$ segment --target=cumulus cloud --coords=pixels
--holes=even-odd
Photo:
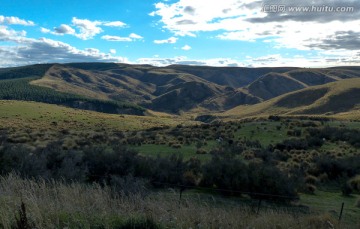
[[[113,36],[109,35],[105,35],[100,38],[108,41],[128,42],[132,42],[131,41],[143,39],[143,37],[134,33],[132,33],[127,37]]]
[[[101,28],[104,26],[109,27],[117,27],[121,28],[126,26],[126,23],[119,21],[99,21],[97,20],[93,21],[86,19],[79,19],[73,16],[72,20],[72,24],[71,25],[63,24],[59,25],[61,26],[55,27],[52,32],[50,29],[45,28],[41,28],[41,32],[44,33],[49,33],[55,35],[61,35],[68,34],[73,35],[83,40],[87,40],[92,39],[96,36],[105,31]],[[77,30],[77,31],[73,28],[74,26]],[[116,38],[112,39],[110,37],[109,39],[113,40]],[[106,40],[106,35],[105,38]],[[140,38],[135,38],[138,39]]]
[[[16,40],[21,39],[21,38],[26,36],[26,31],[16,31],[12,29],[10,29],[6,26],[0,25],[0,41],[6,41],[10,39]]]
[[[79,19],[75,17],[72,20],[72,24],[78,28],[80,32],[74,35],[81,39],[86,40],[91,39],[98,34],[99,34],[103,31],[101,27],[98,27],[103,23],[99,21],[91,21],[87,19]]]
[[[9,29],[3,26],[0,26],[0,41],[6,41],[12,45],[8,45],[0,46],[0,58],[0,67],[23,65],[39,63],[47,63],[84,62],[127,62],[129,61],[125,58],[104,53],[97,49],[93,48],[89,48],[82,50],[74,47],[66,43],[46,38],[35,39],[26,37],[26,33],[21,31],[19,32]]]
[[[105,22],[101,23],[105,26],[114,27],[125,27],[126,25],[126,23],[119,21],[113,21],[111,22]]]
[[[137,60],[137,63],[142,64],[148,64],[156,66],[166,66],[175,64],[182,65],[186,65],[207,66],[213,66],[226,67],[243,66],[243,64],[238,61],[228,58],[202,59],[204,60],[188,59],[187,57],[183,56],[178,56],[180,57],[168,58],[157,58],[159,57],[151,58],[141,58]]]
[[[55,33],[60,34],[75,34],[75,30],[71,27],[65,24],[63,24],[58,27],[54,28]]]
[[[143,39],[143,37],[137,34],[133,33],[132,32],[129,36],[130,38],[135,39]]]
[[[177,42],[178,38],[174,37],[170,37],[170,38],[163,40],[154,40],[154,43],[157,44],[173,44]]]
[[[353,50],[360,50],[360,37],[355,35],[360,33],[360,1],[352,0],[334,1],[336,0],[321,0],[317,1],[309,0],[305,0],[300,2],[284,0],[232,0],[220,1],[214,0],[200,1],[178,0],[170,2],[159,2],[155,4],[155,11],[151,12],[150,15],[158,18],[164,29],[169,31],[178,36],[196,36],[201,32],[214,32],[218,33],[215,37],[222,40],[257,41],[261,39],[273,44],[279,48],[293,48],[301,50],[307,50],[311,49],[320,50],[332,49]],[[285,7],[274,12],[270,12],[268,8],[266,8],[272,5],[281,6]],[[352,33],[349,33],[349,28],[351,28]]]
[[[36,24],[32,21],[21,19],[17,17],[12,16],[8,17],[6,16],[0,15],[0,24],[17,25],[29,26],[33,26]]]
[[[181,49],[187,51],[192,49],[192,47],[188,45],[183,46]]]
[[[132,39],[128,37],[113,36],[107,35],[105,35],[101,37],[101,39],[109,41],[127,42],[133,41],[132,40]]]
[[[49,33],[55,35],[61,35],[68,34],[75,35],[75,29],[74,29],[68,25],[64,24],[62,24],[58,27],[55,27],[53,32],[49,29],[45,28],[41,28],[41,32],[44,33]]]
[[[117,50],[116,52],[116,49],[111,49],[110,48],[109,53],[114,54],[116,54]]]

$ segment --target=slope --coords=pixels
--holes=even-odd
[[[360,68],[352,67],[342,67],[322,69],[294,68],[289,67],[273,68],[212,67],[198,66],[173,65],[165,67],[156,67],[148,65],[135,65],[115,63],[71,63],[67,64],[37,65],[12,69],[1,69],[0,73],[5,72],[3,76],[10,77],[16,75],[8,73],[16,71],[19,77],[25,77],[27,71],[29,77],[35,74],[37,78],[31,82],[31,87],[36,86],[53,92],[62,93],[88,99],[110,103],[125,104],[135,109],[121,113],[138,114],[135,110],[140,106],[151,110],[176,114],[190,112],[195,113],[200,111],[205,113],[222,112],[240,105],[250,105],[262,102],[287,93],[319,85],[360,76]],[[90,105],[76,107],[95,110]],[[34,100],[37,101],[48,102],[44,100]],[[95,109],[100,111],[105,109]],[[115,111],[110,113],[120,113]]]
[[[360,78],[355,78],[353,79],[347,79],[319,86],[310,87],[299,91],[289,93],[264,102],[251,106],[239,106],[224,113],[220,116],[226,116],[236,118],[241,118],[255,116],[280,115],[323,115],[342,116],[347,114],[357,116],[359,115],[360,105]]]
[[[24,131],[28,128],[35,128],[45,130],[61,130],[65,129],[76,130],[85,130],[100,129],[108,131],[138,130],[149,129],[147,128],[166,126],[174,126],[180,124],[195,123],[176,116],[166,116],[159,114],[153,113],[149,116],[120,115],[103,113],[70,108],[61,106],[43,103],[23,101],[18,101],[0,100],[0,128],[8,128],[15,129],[20,128],[20,130]]]

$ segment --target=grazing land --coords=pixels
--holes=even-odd
[[[359,228],[360,202],[360,69],[356,67],[319,69],[281,68],[218,68],[174,65],[162,68],[144,65],[88,63],[38,65],[0,70],[0,227],[7,228],[232,228],[307,228]]]

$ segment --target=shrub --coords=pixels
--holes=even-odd
[[[331,216],[326,214],[326,215],[315,216],[311,216],[306,219],[307,225],[308,223],[307,228],[313,228],[322,229],[335,228],[336,222]]]
[[[196,154],[200,154],[200,155],[209,153],[205,150],[206,149],[200,148],[196,150]]]
[[[183,146],[180,144],[173,144],[171,147],[175,149],[179,149]]]
[[[219,189],[226,189],[230,191],[224,191],[223,194],[232,195],[239,195],[238,191],[248,191],[247,187],[248,185],[248,177],[247,166],[241,161],[237,159],[230,159],[222,158],[218,156],[214,156],[210,162],[204,165],[203,170],[203,174],[202,185],[208,187],[215,187]],[[231,192],[232,190],[238,192]]]
[[[281,143],[276,144],[275,148],[281,150],[281,151],[285,150],[289,151],[294,149],[297,150],[307,150],[309,146],[306,140],[297,138],[289,138],[291,139],[286,139]]]
[[[314,176],[310,175],[309,175],[305,177],[305,183],[308,184],[314,185],[318,182],[318,178]]]
[[[352,192],[353,191],[351,187],[348,183],[344,183],[341,187],[341,191],[344,196],[349,196]]]
[[[355,191],[356,191],[360,192],[360,175],[358,175],[354,177],[348,181],[348,185]]]
[[[250,195],[254,198],[272,199],[276,199],[284,201],[288,201],[299,198],[296,192],[296,180],[288,177],[287,174],[281,171],[276,167],[270,164],[258,163],[251,163],[248,170],[249,172],[248,176],[249,178],[249,188],[248,186],[250,192],[268,194],[264,196],[253,194],[255,195]]]
[[[306,192],[311,194],[315,194],[315,192],[317,189],[315,185],[310,184],[306,184],[305,186],[305,190]]]
[[[295,190],[296,182],[290,178],[273,165],[262,163],[251,163],[248,165],[236,158],[226,157],[214,156],[210,162],[204,165],[203,170],[203,175],[202,186],[213,187],[225,190],[221,193],[228,195],[240,195],[242,192],[253,193],[249,195],[253,198],[272,199],[286,200],[287,201],[297,198],[297,194]],[[266,194],[264,195],[259,195],[259,193]]]

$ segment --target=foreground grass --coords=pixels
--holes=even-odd
[[[359,195],[343,196],[340,192],[322,191],[315,191],[315,195],[309,194],[301,194],[301,203],[310,207],[311,210],[319,212],[327,212],[334,217],[339,217],[340,215],[342,203],[344,203],[344,207],[342,217],[342,221],[350,224],[354,224],[359,223],[360,209],[359,207],[356,207],[356,202],[359,198]]]
[[[92,185],[87,185],[75,183],[69,184],[54,181],[50,182],[27,180],[22,179],[15,175],[0,177],[0,228],[10,228],[15,224],[18,210],[22,201],[26,205],[28,222],[36,228],[160,228],[329,228],[330,223],[336,227],[337,223],[335,219],[328,215],[314,215],[290,214],[286,212],[280,212],[269,210],[263,210],[258,214],[254,213],[251,209],[237,205],[220,206],[208,201],[201,201],[200,196],[197,201],[185,198],[179,203],[178,194],[153,193],[143,197],[137,195],[125,196],[114,192],[108,187],[102,187],[96,184]],[[342,225],[343,228],[355,228],[360,225]]]

